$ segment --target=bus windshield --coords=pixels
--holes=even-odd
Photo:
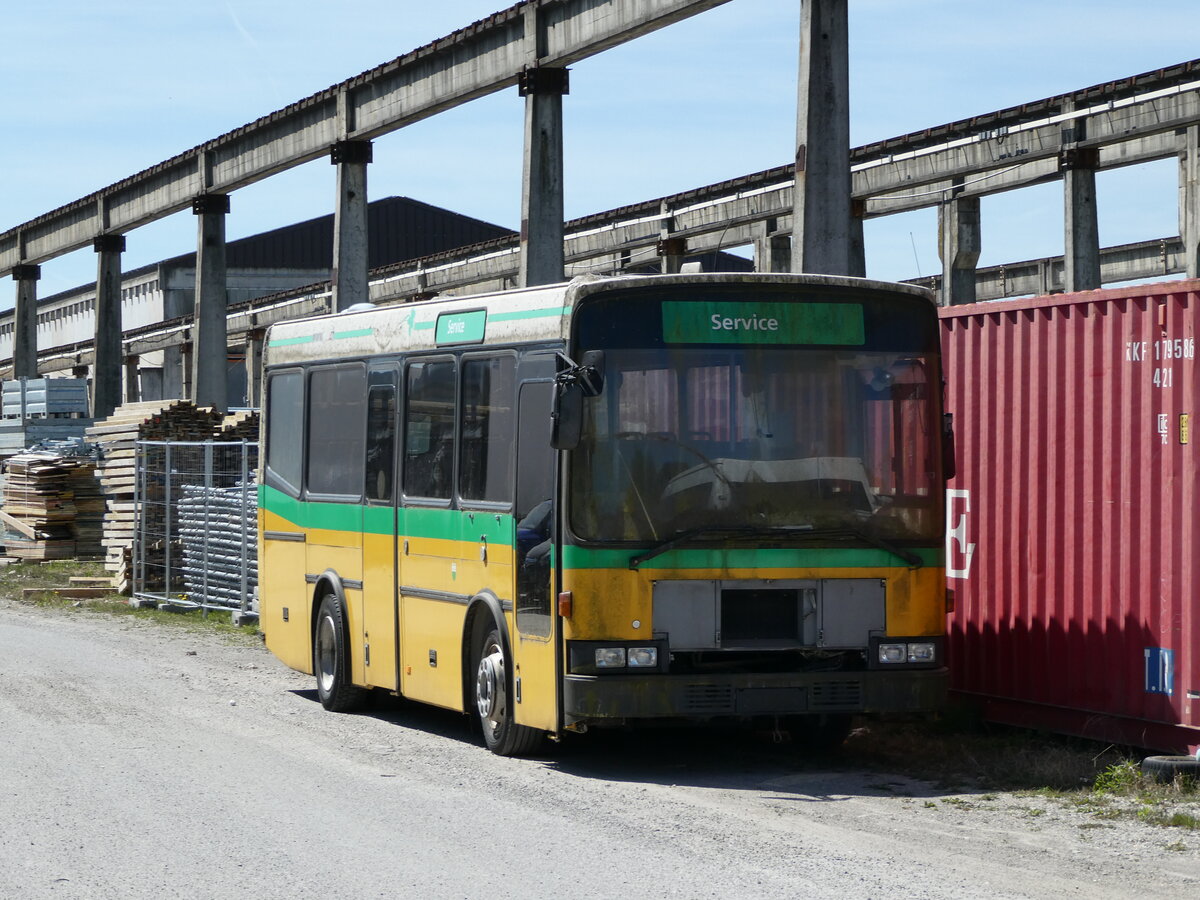
[[[585,402],[583,439],[571,462],[570,523],[578,539],[600,542],[662,541],[684,532],[787,529],[814,533],[849,532],[897,542],[938,543],[941,531],[940,388],[935,354],[834,348],[739,345],[728,347],[607,348],[603,392]]]

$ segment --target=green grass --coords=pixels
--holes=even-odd
[[[62,598],[51,592],[56,589],[68,587],[71,576],[102,577],[108,574],[100,562],[63,560],[59,561],[14,563],[0,569],[0,599],[31,603],[40,607],[129,617],[170,627],[209,631],[235,638],[258,638],[260,634],[257,625],[234,626],[231,622],[231,612],[222,610],[172,612],[153,608],[138,609],[130,605],[127,598],[115,592],[105,597],[84,599]],[[24,597],[24,590],[45,587],[48,593],[31,595],[27,601]]]
[[[1149,826],[1196,831],[1200,826],[1200,789],[1190,778],[1164,784],[1141,774],[1140,761],[1147,751],[985,723],[956,711],[935,720],[871,721],[851,734],[844,748],[847,763],[878,771],[898,773],[926,781],[948,792],[978,794],[974,798],[944,797],[939,799],[945,806],[968,812],[982,800],[994,799],[999,789],[1033,802],[1021,808],[1028,818],[1043,818],[1056,806],[1067,806],[1095,818],[1095,828],[1110,825],[1115,821],[1137,821]],[[926,809],[940,805],[926,800]]]

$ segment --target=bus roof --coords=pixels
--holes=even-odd
[[[845,276],[750,273],[678,274],[672,275],[581,276],[565,283],[351,310],[276,323],[269,328],[265,348],[265,365],[274,366],[333,359],[466,346],[566,340],[569,336],[571,315],[582,298],[609,290],[698,284],[745,284],[826,286],[893,291],[934,301],[932,293],[922,287]]]

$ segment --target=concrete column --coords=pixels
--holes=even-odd
[[[518,86],[519,94],[526,99],[520,242],[521,246],[519,285],[524,286],[561,282],[564,276],[563,126],[562,119],[562,97],[569,92],[569,69],[532,66],[521,71]]]
[[[371,141],[343,140],[334,144],[331,149],[331,162],[337,166],[337,188],[334,218],[334,236],[332,282],[332,313],[340,312],[356,304],[369,302],[369,289],[367,167],[372,160],[373,152]]]
[[[847,274],[851,270],[851,182],[849,164],[849,125],[848,0],[802,0],[795,187],[794,196],[792,270],[799,273]]]
[[[1095,290],[1101,287],[1100,247],[1096,201],[1096,184],[1095,175],[1098,162],[1098,148],[1073,147],[1064,149],[1060,155],[1059,167],[1064,179],[1065,232],[1064,257],[1064,286],[1067,291]]]
[[[678,274],[681,270],[687,250],[686,239],[675,235],[676,224],[674,218],[666,201],[661,201],[660,206],[661,217],[660,222],[660,237],[656,247],[656,251],[660,261],[659,271],[663,274]]]
[[[13,378],[37,378],[37,300],[36,283],[40,277],[40,267],[36,265],[21,264],[13,267],[11,274],[16,285],[16,302],[14,314],[13,355]]]
[[[125,237],[118,234],[106,234],[95,238],[93,248],[98,255],[98,269],[95,306],[94,354],[93,379],[91,388],[92,416],[97,419],[109,417],[121,401],[122,320],[121,273],[121,255],[125,249]]]
[[[189,339],[179,346],[181,364],[180,368],[181,382],[179,394],[180,399],[193,400],[193,385],[192,378],[193,368],[192,359],[194,355],[194,345]]]
[[[245,357],[246,373],[246,405],[253,408],[260,408],[262,396],[262,353],[265,334],[265,329],[252,329],[246,333]]]
[[[943,265],[942,294],[940,301],[943,306],[976,302],[976,266],[981,250],[980,202],[978,197],[955,197],[941,204],[939,211],[939,252]]]
[[[1180,154],[1179,199],[1180,236],[1183,242],[1186,273],[1189,278],[1200,278],[1200,126],[1193,125],[1187,128],[1182,137],[1182,146]]]
[[[139,369],[139,355],[129,355],[124,358],[125,384],[125,403],[136,403],[140,400]]]
[[[193,199],[193,212],[198,218],[198,227],[195,282],[194,330],[196,349],[192,361],[193,367],[192,380],[196,405],[210,406],[222,411],[227,410],[227,281],[225,217],[230,208],[229,196],[222,194],[204,194]]]
[[[687,249],[686,241],[683,237],[662,237],[657,244],[657,252],[660,259],[660,273],[665,274],[677,274],[681,271]]]
[[[861,199],[852,199],[851,208],[850,231],[849,266],[847,274],[858,277],[866,277],[864,225],[865,213],[865,201]]]
[[[776,219],[769,219],[764,222],[756,223],[752,226],[755,271],[767,273],[785,273],[791,271],[791,239],[789,235],[777,233],[778,223]]]

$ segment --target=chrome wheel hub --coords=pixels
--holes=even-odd
[[[497,645],[489,642],[479,660],[476,683],[476,704],[481,722],[489,729],[494,730],[501,724],[505,711],[505,667],[503,653]]]

